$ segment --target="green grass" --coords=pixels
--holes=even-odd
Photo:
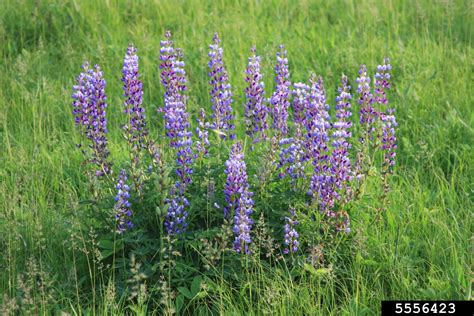
[[[94,288],[75,272],[96,271],[97,267],[86,267],[92,255],[74,253],[67,243],[77,222],[88,222],[77,213],[79,201],[88,199],[88,185],[83,174],[81,153],[75,148],[78,138],[71,112],[71,89],[82,62],[87,59],[102,66],[107,82],[108,108],[111,153],[117,166],[126,161],[125,145],[120,134],[122,94],[120,79],[122,58],[128,43],[133,42],[139,50],[141,72],[145,90],[144,102],[152,135],[162,135],[162,118],[156,111],[163,101],[158,68],[159,42],[167,28],[173,32],[176,45],[184,49],[191,96],[189,108],[194,118],[200,106],[209,109],[207,78],[207,47],[215,30],[219,32],[234,94],[238,123],[243,121],[243,73],[251,45],[256,44],[262,60],[266,86],[272,87],[274,53],[281,42],[287,46],[292,82],[305,81],[312,71],[324,77],[329,100],[333,100],[341,73],[347,74],[353,86],[359,65],[365,63],[371,72],[384,56],[390,56],[393,67],[393,89],[389,95],[391,104],[396,107],[399,146],[396,174],[392,179],[391,202],[381,223],[369,225],[377,201],[370,197],[358,203],[353,215],[353,239],[331,247],[333,253],[327,256],[332,269],[302,274],[296,282],[284,268],[273,268],[261,263],[252,268],[244,287],[237,288],[223,278],[208,291],[208,296],[191,302],[188,312],[205,313],[196,307],[207,302],[224,314],[343,314],[352,315],[379,314],[382,299],[471,299],[473,214],[474,206],[474,124],[472,23],[474,7],[467,1],[349,1],[89,1],[0,1],[0,131],[2,140],[0,150],[0,301],[25,295],[25,286],[18,282],[18,276],[42,278],[42,284],[34,284],[32,292],[38,314],[54,312],[112,314],[132,307],[123,299],[113,302],[101,293],[93,295]],[[137,303],[135,313],[143,314],[147,305]],[[98,284],[106,285],[108,281],[97,278]]]

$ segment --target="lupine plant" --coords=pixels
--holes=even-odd
[[[287,52],[282,44],[276,55],[274,91],[266,98],[260,59],[252,47],[245,74],[245,129],[234,125],[233,97],[218,35],[214,34],[208,57],[210,100],[196,115],[198,119],[192,125],[188,104],[193,105],[188,97],[184,55],[173,43],[168,30],[160,48],[160,79],[164,91],[163,104],[158,110],[163,116],[164,133],[161,137],[149,131],[145,121],[143,102],[143,84],[139,78],[137,49],[130,44],[123,61],[122,78],[125,100],[123,107],[127,120],[124,127],[131,163],[120,170],[108,192],[115,221],[114,231],[120,234],[125,242],[135,241],[119,250],[132,253],[143,236],[149,236],[148,244],[155,245],[152,251],[141,252],[152,261],[160,260],[158,267],[151,268],[149,274],[167,271],[167,284],[162,273],[156,280],[167,289],[163,306],[172,307],[172,286],[179,286],[172,280],[182,250],[208,255],[206,270],[227,256],[234,256],[232,262],[239,262],[239,258],[259,256],[256,249],[274,237],[263,237],[262,226],[268,221],[279,232],[274,234],[281,245],[281,254],[292,254],[280,258],[293,265],[315,262],[316,240],[324,239],[327,244],[339,233],[349,234],[353,225],[350,215],[354,204],[361,195],[362,178],[367,180],[377,161],[382,181],[382,204],[386,201],[389,190],[389,175],[394,172],[396,152],[396,121],[393,108],[388,106],[387,92],[390,87],[391,67],[388,59],[378,66],[372,88],[366,66],[361,66],[357,80],[357,105],[353,104],[349,77],[343,75],[335,100],[334,117],[329,116],[330,107],[322,77],[312,75],[307,82],[289,83]],[[81,134],[88,142],[88,147],[83,150],[97,177],[108,176],[112,173],[107,136],[105,79],[98,65],[92,68],[86,63],[73,88],[73,115]],[[279,157],[278,162],[268,158],[270,176],[262,177],[257,166],[252,163],[260,151],[253,151],[256,147],[267,148],[262,142],[269,137],[272,141],[272,155]],[[352,110],[359,110],[360,128],[354,128]],[[144,155],[147,150],[157,168],[148,167]],[[209,130],[215,130],[220,137],[215,140],[209,139]],[[220,150],[228,154],[228,160],[221,161]],[[205,112],[211,110],[212,114],[207,122]],[[129,187],[127,173],[136,190]],[[272,198],[281,203],[275,209]],[[254,227],[253,217],[261,218]],[[268,119],[272,119],[272,129],[268,125]],[[266,234],[273,235],[270,228]],[[206,170],[202,172],[204,162]]]

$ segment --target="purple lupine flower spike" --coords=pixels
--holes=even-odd
[[[248,84],[245,90],[246,101],[245,110],[245,119],[247,127],[246,133],[251,137],[254,144],[267,138],[266,132],[268,128],[267,117],[268,113],[268,109],[264,95],[264,84],[262,80],[263,76],[260,69],[260,56],[256,56],[256,49],[254,46],[251,50],[252,56],[248,58],[248,66],[246,70],[246,75],[245,80]]]
[[[287,52],[282,44],[280,47],[280,51],[276,53],[277,62],[275,68],[275,78],[276,88],[269,102],[272,106],[271,110],[273,118],[273,128],[279,132],[283,136],[288,134],[288,109],[290,105],[290,86],[288,65]]]
[[[196,143],[196,150],[200,156],[205,157],[209,156],[208,155],[208,149],[210,145],[209,139],[208,130],[210,126],[208,122],[206,122],[206,115],[203,108],[202,110],[201,108],[198,118],[197,117],[198,126],[196,129],[196,133],[199,139]]]
[[[129,114],[129,121],[126,128],[130,134],[131,140],[136,147],[141,148],[145,147],[145,142],[144,138],[147,134],[144,111],[145,113],[145,110],[142,105],[143,88],[141,80],[139,79],[138,66],[138,57],[136,54],[136,48],[132,45],[130,45],[127,50],[123,64],[122,75],[123,88],[126,99],[124,103],[124,113]]]
[[[352,135],[350,131],[352,124],[350,118],[352,114],[350,110],[351,106],[350,102],[352,98],[350,92],[350,88],[347,77],[343,75],[341,80],[342,84],[338,89],[339,94],[336,98],[336,122],[333,124],[332,143],[333,150],[330,163],[331,167],[331,172],[334,178],[334,198],[339,199],[341,198],[337,191],[343,191],[348,194],[349,188],[348,181],[351,181],[351,163],[348,151],[351,147],[350,143],[348,141]]]
[[[306,84],[299,82],[293,85],[292,93],[293,97],[293,108],[294,112],[293,116],[295,129],[294,136],[289,138],[282,138],[279,142],[279,144],[282,148],[280,154],[280,159],[277,165],[278,170],[284,167],[284,169],[280,171],[280,177],[288,176],[292,179],[292,183],[295,184],[297,179],[305,177],[304,164],[308,159],[305,137],[306,132],[303,125],[309,101],[309,93],[310,87]]]
[[[392,172],[391,168],[392,169],[395,164],[396,148],[397,148],[396,141],[395,129],[398,125],[392,110],[391,109],[384,113],[381,114],[382,128],[382,142],[381,149],[384,150],[384,165],[388,172]]]
[[[132,160],[131,158],[132,167],[131,174],[138,191],[140,191],[143,184],[142,173],[138,165],[143,155],[143,149],[146,149],[148,145],[146,139],[148,132],[145,119],[145,110],[142,104],[143,90],[143,86],[138,74],[138,57],[136,53],[136,49],[133,45],[129,45],[123,62],[122,77],[124,95],[126,99],[124,103],[124,112],[128,117],[128,123],[123,127],[126,133],[126,137],[132,153]]]
[[[115,217],[117,225],[116,230],[120,234],[133,227],[133,224],[131,220],[132,212],[130,208],[130,204],[129,199],[130,197],[129,192],[130,188],[127,184],[127,178],[125,170],[121,170],[119,174],[116,186],[117,194],[115,198],[115,204],[114,209],[115,213]]]
[[[229,159],[225,162],[227,178],[224,190],[226,205],[223,216],[227,217],[231,215],[231,212],[234,212],[234,226],[233,231],[235,235],[234,248],[238,253],[249,253],[248,246],[251,242],[250,232],[254,221],[249,217],[253,212],[253,202],[252,198],[253,194],[249,189],[248,180],[245,161],[241,143],[237,141],[232,147]]]
[[[391,86],[389,81],[391,77],[390,74],[391,67],[389,59],[385,57],[384,61],[384,65],[377,65],[377,71],[375,75],[375,84],[374,82],[375,90],[375,101],[380,104],[387,104],[388,102],[386,95],[386,90],[390,89]]]
[[[298,225],[298,221],[296,219],[296,214],[294,208],[290,208],[290,217],[285,217],[284,234],[284,243],[285,247],[284,250],[284,254],[294,253],[297,252],[299,245],[299,235],[295,227]]]
[[[296,184],[297,179],[304,178],[305,175],[304,164],[307,160],[306,150],[300,125],[296,124],[295,129],[294,136],[290,138],[284,138],[279,141],[279,145],[281,146],[280,159],[277,165],[277,169],[285,168],[279,172],[281,173],[278,175],[282,178],[288,175],[291,179],[293,184]]]
[[[310,89],[308,85],[304,83],[299,82],[294,84],[292,92],[293,96],[293,100],[294,120],[295,124],[303,124],[305,118],[306,108],[308,107],[309,97],[309,89]]]
[[[228,74],[223,61],[223,49],[219,46],[220,40],[217,33],[215,33],[213,39],[213,44],[209,45],[210,51],[208,55],[210,59],[208,64],[211,90],[210,93],[213,113],[211,117],[213,119],[212,128],[221,132],[220,137],[224,139],[228,137],[231,139],[235,138],[233,121],[232,108],[233,96],[231,90],[231,86],[229,82]]]
[[[384,160],[383,165],[385,173],[391,173],[395,163],[396,149],[397,148],[396,141],[395,129],[397,125],[396,119],[394,114],[395,110],[392,108],[388,108],[385,113],[381,112],[380,116],[382,123],[382,131],[381,148],[384,152]],[[390,88],[390,73],[391,67],[389,59],[385,57],[384,64],[377,66],[377,72],[375,76],[376,98],[377,102],[381,104],[388,104],[385,91]]]
[[[182,232],[187,226],[186,221],[187,213],[185,209],[189,204],[185,196],[186,187],[191,183],[192,167],[194,155],[192,149],[192,142],[190,129],[189,116],[186,107],[187,96],[185,95],[186,87],[186,74],[184,68],[185,64],[182,60],[182,51],[174,48],[171,38],[171,34],[168,30],[165,34],[165,40],[161,42],[160,57],[161,81],[165,91],[164,100],[164,112],[166,135],[170,140],[170,146],[176,150],[177,158],[176,157],[177,167],[176,172],[178,179],[170,193],[168,212],[165,221],[165,226],[169,234],[172,235]]]
[[[87,62],[82,65],[83,71],[76,79],[76,85],[73,86],[73,113],[76,125],[80,127],[82,133],[91,143],[89,146],[92,152],[91,157],[88,161],[97,166],[95,173],[98,178],[111,173],[111,164],[108,160],[109,154],[107,136],[107,128],[106,109],[107,107],[105,91],[106,82],[103,78],[103,73],[98,65],[94,65],[94,70],[90,68]]]
[[[326,212],[329,216],[333,214],[327,211],[332,208],[333,204],[332,193],[332,178],[329,171],[328,142],[329,138],[328,134],[330,126],[328,119],[330,118],[327,109],[326,98],[322,80],[321,78],[316,79],[313,75],[311,79],[310,100],[305,119],[305,125],[307,133],[307,145],[309,157],[312,159],[314,170],[310,184],[309,194],[318,201],[322,211]]]
[[[359,95],[358,103],[360,106],[360,122],[362,125],[365,133],[363,141],[369,138],[374,131],[374,124],[377,118],[377,113],[373,106],[375,100],[371,91],[370,83],[370,79],[367,74],[367,69],[365,65],[361,65],[359,72],[359,76],[356,80],[358,87],[357,91]]]

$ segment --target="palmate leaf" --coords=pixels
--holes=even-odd
[[[178,291],[185,297],[189,299],[192,299],[194,295],[192,294],[190,290],[185,287],[178,287]]]
[[[117,240],[103,239],[98,241],[99,248],[101,249],[100,252],[102,259],[105,259],[111,256],[115,253],[120,252],[123,248],[124,246],[122,240]]]
[[[200,289],[201,281],[202,281],[202,277],[200,276],[196,276],[193,280],[191,286],[191,292],[193,297],[197,295],[199,293]]]

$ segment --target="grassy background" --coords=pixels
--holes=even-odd
[[[34,256],[48,274],[57,293],[53,299],[57,311],[87,311],[89,302],[86,292],[79,302],[70,299],[71,270],[74,266],[69,251],[62,242],[68,238],[74,206],[87,196],[87,185],[79,167],[83,158],[74,145],[77,141],[70,104],[71,87],[83,61],[87,59],[102,66],[106,76],[111,151],[115,161],[125,161],[119,126],[123,121],[120,76],[122,58],[128,43],[133,42],[139,50],[141,72],[145,90],[144,101],[151,130],[157,134],[163,121],[155,110],[162,105],[162,89],[159,82],[158,61],[159,41],[167,28],[173,32],[176,45],[184,49],[191,99],[190,110],[194,115],[201,106],[209,109],[207,78],[207,47],[215,30],[219,32],[235,98],[234,104],[239,122],[243,117],[243,73],[250,47],[254,43],[262,57],[266,86],[272,87],[274,51],[281,42],[287,46],[292,82],[305,81],[312,71],[324,76],[329,100],[333,100],[340,74],[346,73],[353,84],[360,64],[365,62],[371,72],[384,56],[390,56],[393,67],[394,88],[390,93],[390,101],[397,109],[399,149],[397,170],[385,226],[368,227],[362,221],[353,227],[364,235],[358,254],[344,254],[357,258],[351,265],[344,267],[350,287],[335,278],[326,280],[323,287],[313,280],[301,285],[292,284],[285,276],[269,272],[259,280],[267,285],[277,303],[253,302],[237,291],[222,289],[223,310],[234,313],[271,310],[275,313],[378,314],[380,299],[467,299],[471,297],[471,279],[473,216],[474,136],[472,38],[473,5],[468,1],[403,0],[399,1],[203,1],[24,1],[2,0],[0,4],[0,198],[0,293],[16,296],[17,276],[26,270],[27,259]],[[314,295],[330,304],[316,307]],[[370,211],[371,204],[361,204],[361,213]]]

